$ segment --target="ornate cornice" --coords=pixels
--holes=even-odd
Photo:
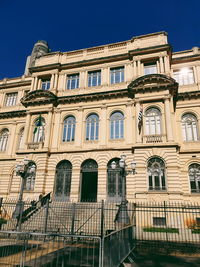
[[[177,100],[186,100],[195,99],[199,99],[200,97],[200,91],[190,91],[192,92],[187,92],[179,93],[177,97]]]
[[[12,88],[13,86],[13,88],[16,87],[26,86],[31,85],[31,80],[27,81],[21,81],[17,82],[5,83],[0,84],[0,89]]]
[[[56,106],[57,104],[57,96],[52,93],[53,92],[42,90],[35,90],[37,91],[32,91],[30,92],[25,96],[21,99],[21,103],[26,107],[31,106],[41,105],[52,104]]]
[[[162,74],[148,74],[150,75],[145,75],[141,77],[140,77],[133,81],[128,85],[128,89],[131,93],[131,90],[134,94],[140,92],[154,91],[163,90],[169,90],[172,95],[176,96],[178,91],[178,83],[172,78]]]
[[[4,119],[18,117],[22,117],[26,116],[26,110],[19,110],[21,111],[16,111],[4,112],[0,113],[0,119]]]

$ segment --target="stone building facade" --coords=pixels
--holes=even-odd
[[[52,193],[52,197],[58,200],[95,201],[103,199],[110,201],[121,201],[121,179],[118,169],[114,171],[109,167],[113,159],[117,164],[122,153],[126,154],[127,167],[133,159],[137,163],[136,174],[128,174],[126,183],[128,200],[133,201],[137,199],[143,201],[200,201],[200,70],[200,49],[195,47],[190,50],[182,51],[173,53],[165,32],[159,32],[135,37],[127,41],[74,51],[66,52],[49,52],[48,43],[39,40],[34,47],[32,54],[28,58],[24,76],[0,80],[0,196],[6,198],[17,198],[19,193],[21,180],[15,173],[15,166],[27,157],[36,168],[36,173],[28,176],[24,190],[24,198],[36,198],[41,194]]]

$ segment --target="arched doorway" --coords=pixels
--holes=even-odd
[[[97,193],[98,175],[98,166],[96,161],[91,159],[87,159],[89,160],[84,161],[81,166],[81,172],[82,176],[81,183],[81,192],[80,201],[83,202],[96,202],[97,200]]]
[[[119,161],[121,159],[117,158],[114,158],[110,160],[107,165],[107,200],[113,202],[119,202],[121,201],[122,193],[122,178],[120,174]],[[111,164],[114,160],[116,164],[116,169],[113,170],[111,167]]]
[[[54,196],[55,200],[60,201],[68,201],[70,197],[71,183],[72,169],[72,165],[69,161],[65,160],[66,161],[62,161],[57,165],[56,169],[55,180],[54,192]]]

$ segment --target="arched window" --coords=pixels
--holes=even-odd
[[[45,129],[45,121],[40,115],[36,120],[34,124],[33,137],[33,142],[36,143],[43,142],[45,137],[44,133]]]
[[[112,115],[110,117],[110,139],[119,139],[124,137],[124,117],[123,113],[117,111],[117,112],[112,113]]]
[[[64,121],[63,130],[63,142],[69,142],[74,141],[75,137],[75,128],[76,122],[75,118],[76,117],[71,116],[67,117]]]
[[[8,129],[3,129],[0,134],[0,151],[6,151],[7,147],[9,133]]]
[[[148,162],[148,167],[147,167],[149,183],[149,190],[166,190],[165,172],[165,166],[164,161],[159,158],[155,157],[153,158],[151,158]]]
[[[99,118],[97,114],[92,114],[88,116],[86,120],[86,140],[98,140],[99,124]]]
[[[184,141],[197,141],[198,139],[198,129],[196,116],[194,116],[194,115],[189,113],[182,116],[182,127],[183,137]]]
[[[156,108],[153,107],[148,109],[147,110],[145,113],[145,121],[146,131],[146,135],[160,135],[161,133],[161,112]]]
[[[18,149],[21,149],[23,144],[24,132],[24,128],[23,128],[19,131],[18,144]]]
[[[189,166],[189,171],[188,169],[190,182],[191,192],[194,193],[200,193],[200,165],[196,163],[194,163]]]
[[[54,194],[56,199],[63,200],[69,199],[70,196],[71,184],[72,169],[72,165],[69,161],[65,160],[66,161],[62,161],[57,165],[56,169],[55,182],[55,192]]]
[[[122,178],[120,174],[119,161],[121,159],[117,158],[114,158],[110,160],[107,165],[107,199],[110,201],[119,201],[121,200],[122,192]],[[114,160],[116,164],[117,165],[115,169],[113,169],[111,168],[111,164]]]
[[[24,189],[30,191],[34,190],[35,181],[36,173],[36,164],[33,162],[29,162],[28,165],[28,169],[25,182]],[[29,170],[34,166],[35,168],[35,172],[29,172]]]

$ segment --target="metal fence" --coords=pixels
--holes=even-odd
[[[0,246],[0,266],[20,267],[25,266],[50,267],[79,266],[85,266],[96,267],[101,266],[102,256],[101,258],[102,253],[101,238],[92,236],[90,237],[86,236],[70,235],[50,234],[36,233],[27,233],[8,231],[0,231],[0,237],[1,241]]]
[[[37,232],[48,234],[58,234],[69,235],[103,237],[115,232],[119,227],[115,221],[118,210],[116,203],[110,203],[105,201],[97,202],[60,202],[52,201],[46,196],[38,201],[28,201],[24,202],[24,208],[20,217],[16,218],[12,216],[16,207],[16,201],[11,201],[5,200],[0,202],[0,224],[1,230],[8,231]],[[151,203],[147,202],[136,202],[132,203],[128,202],[127,208],[130,219],[130,224],[134,230],[132,234],[133,239],[137,242],[138,247],[142,245],[152,247],[153,242],[159,248],[161,243],[169,247],[177,247],[181,245],[186,248],[188,246],[191,248],[199,250],[200,238],[200,203],[172,202]]]

